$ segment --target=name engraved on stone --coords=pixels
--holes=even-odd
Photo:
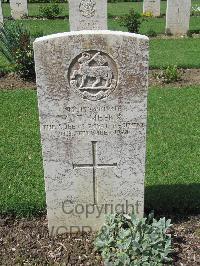
[[[118,73],[116,64],[112,58],[107,54],[100,51],[86,51],[77,56],[72,62],[69,68],[68,77],[69,83],[71,88],[75,89],[82,98],[87,99],[93,101],[100,100],[110,95],[112,91],[114,91],[117,85],[118,81]]]
[[[48,132],[49,136],[53,137],[54,134],[58,134],[60,137],[64,137],[67,139],[71,139],[76,136],[77,138],[81,138],[84,136],[106,136],[127,135],[134,131],[140,128],[144,127],[144,123],[137,121],[137,119],[134,121],[127,120],[121,121],[121,110],[120,106],[111,106],[96,106],[98,107],[84,106],[80,107],[76,106],[66,106],[65,108],[66,112],[64,116],[60,116],[61,122],[57,123],[53,120],[43,125],[43,131]],[[125,106],[123,111],[127,111]]]
[[[117,163],[108,164],[110,163],[104,164],[98,164],[97,161],[97,141],[92,141],[92,156],[93,160],[92,164],[73,164],[73,169],[80,168],[93,168],[93,191],[94,205],[97,205],[98,198],[97,191],[97,187],[96,183],[97,183],[96,169],[99,168],[116,167],[117,167]]]
[[[87,18],[93,17],[95,15],[96,9],[95,11],[96,2],[93,0],[82,0],[80,3],[79,8],[79,12],[80,10],[81,15]]]

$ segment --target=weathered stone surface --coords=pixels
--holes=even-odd
[[[155,17],[160,16],[160,0],[144,0],[143,3],[143,13],[149,12]]]
[[[10,0],[11,15],[13,19],[19,19],[23,18],[23,17],[28,15],[28,9],[27,0]]]
[[[189,29],[190,16],[191,4],[191,0],[168,0],[167,2],[166,21],[166,33],[176,35],[182,35],[186,34]]]
[[[69,11],[70,31],[91,30],[106,30],[107,28],[107,0],[69,0]]]
[[[0,23],[3,23],[3,18],[2,5],[1,0],[0,1]]]
[[[143,216],[144,198],[145,148],[147,105],[148,41],[147,37],[129,33],[106,31],[80,31],[53,35],[37,39],[34,44],[39,106],[41,135],[43,154],[49,227],[50,232],[57,233],[73,230],[72,226],[78,226],[81,231],[83,226],[88,226],[88,229],[96,230],[104,223],[104,214],[122,210],[121,204],[130,211],[134,208],[135,213],[139,216]]]

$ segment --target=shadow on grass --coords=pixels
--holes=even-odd
[[[174,214],[179,215],[196,214],[200,214],[200,184],[179,184],[175,185],[159,185],[147,186],[145,189],[145,212],[150,212],[148,211],[154,210],[156,214]]]
[[[4,217],[17,218],[27,218],[40,217],[48,214],[45,212],[47,212],[45,204],[43,205],[45,206],[38,206],[38,204],[36,203],[16,203],[10,209],[9,207],[5,210],[4,211],[5,207],[0,205],[0,217],[6,218]]]

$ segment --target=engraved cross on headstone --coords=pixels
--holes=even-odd
[[[90,164],[73,164],[73,169],[80,168],[92,168],[93,170],[93,193],[94,205],[98,204],[97,203],[97,179],[96,172],[97,168],[115,167],[117,167],[117,163],[115,163],[109,164],[111,163],[103,164],[98,164],[97,161],[97,143],[96,141],[92,141],[92,152],[93,162]]]

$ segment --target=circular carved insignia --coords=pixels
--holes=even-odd
[[[95,14],[95,8],[96,2],[93,0],[82,0],[80,3],[79,7],[80,13],[81,11],[82,16],[89,18],[94,16]]]
[[[117,85],[118,79],[118,73],[116,64],[112,58],[107,54],[103,52],[91,50],[92,51],[86,51],[75,57],[71,64],[69,68],[68,77],[69,83],[71,88],[75,89],[82,98],[94,101],[102,99],[108,97],[115,89]]]

